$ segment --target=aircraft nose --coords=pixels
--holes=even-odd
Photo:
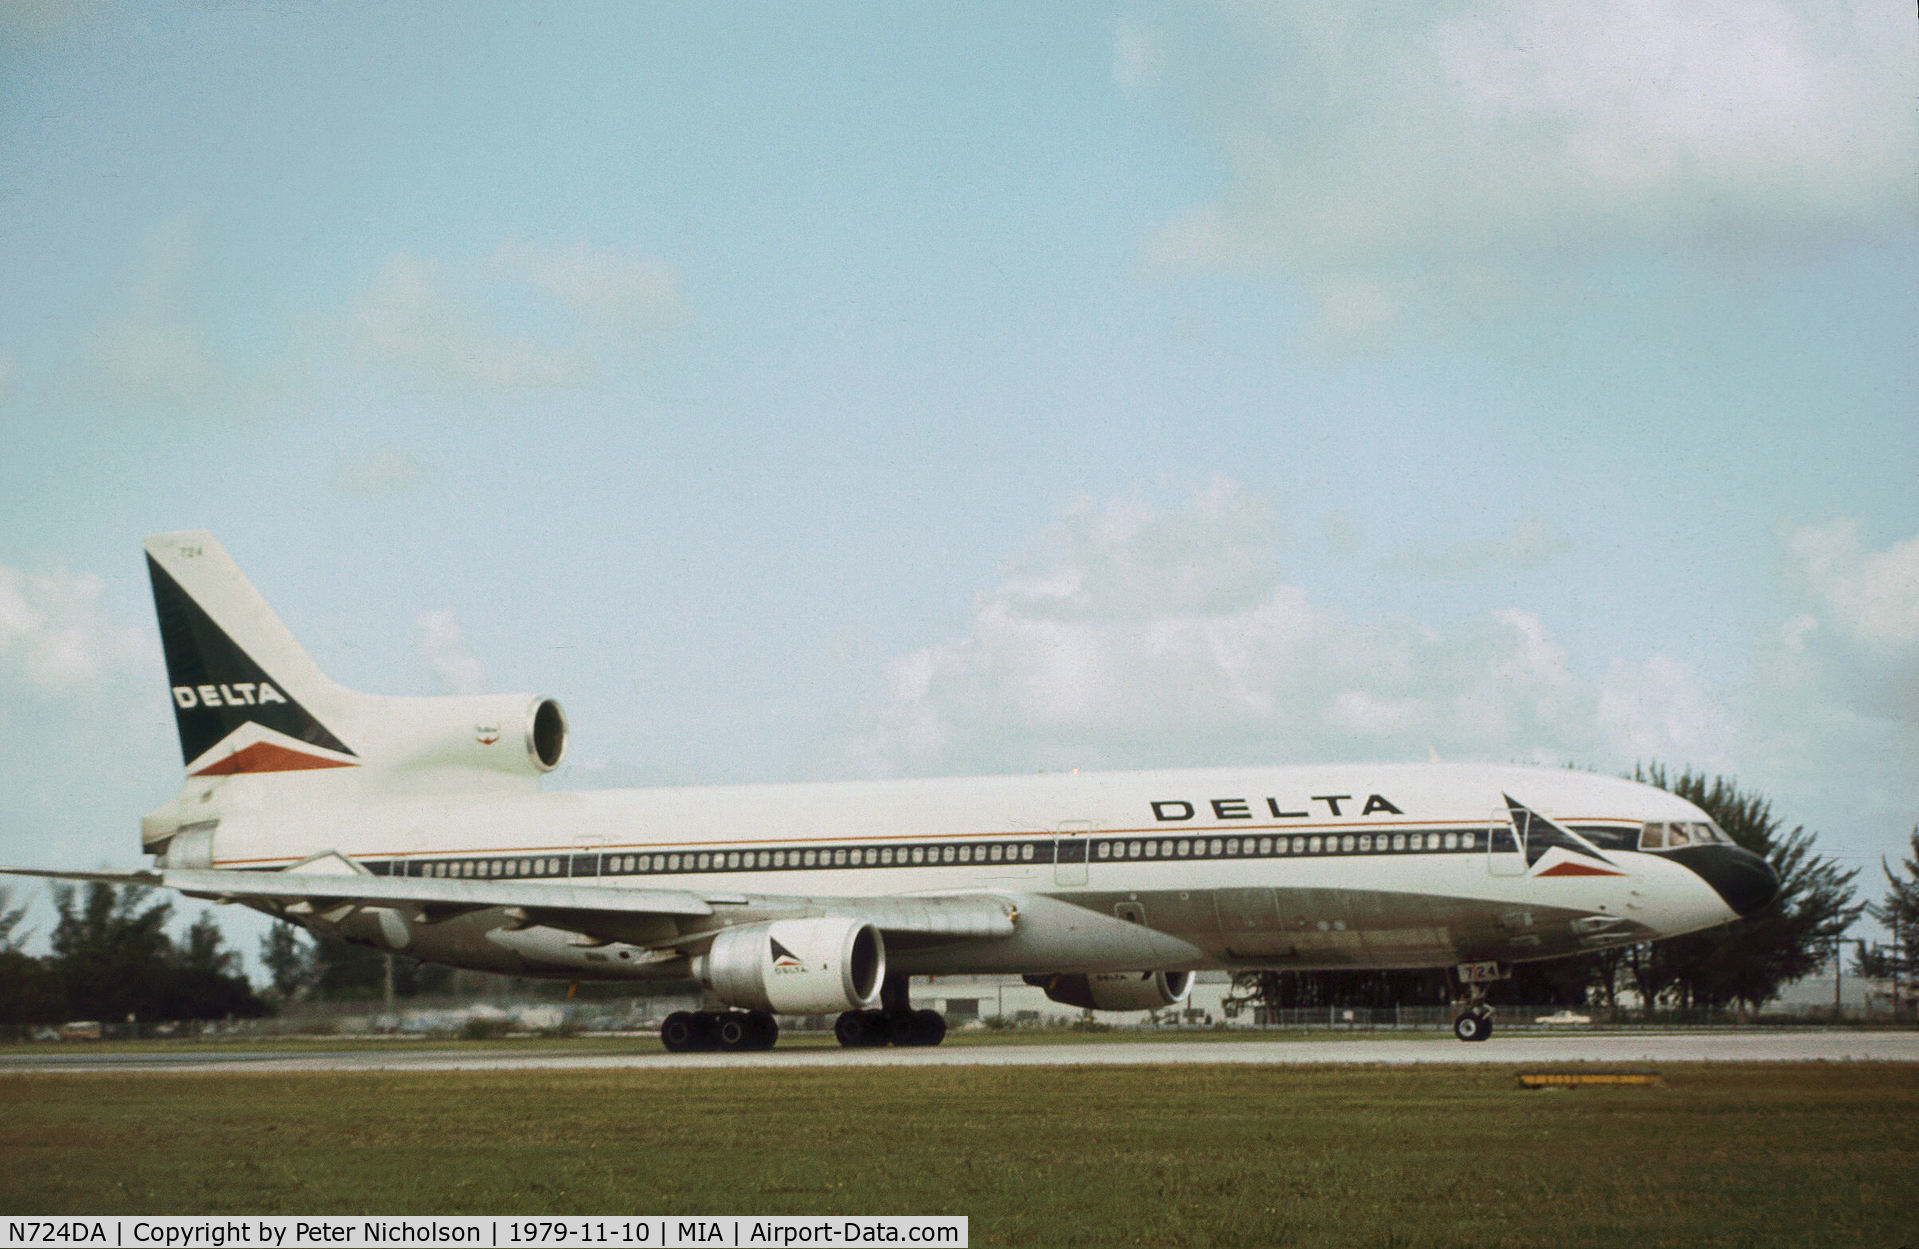
[[[1716,844],[1690,847],[1670,852],[1670,857],[1682,863],[1706,881],[1739,917],[1747,917],[1770,903],[1779,893],[1780,881],[1776,872],[1763,857],[1738,846]]]

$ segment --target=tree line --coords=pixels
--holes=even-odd
[[[1910,857],[1904,860],[1896,870],[1889,866],[1885,869],[1889,893],[1878,903],[1867,907],[1867,913],[1890,930],[1892,937],[1891,945],[1877,945],[1860,950],[1859,966],[1860,974],[1894,979],[1896,984],[1904,984],[1919,978],[1919,955],[1914,948],[1919,942],[1919,827],[1914,827],[1909,840]]]
[[[9,909],[9,893],[0,888],[0,1027],[42,1026],[87,1019],[108,1024],[263,1017],[291,1001],[380,1001],[390,988],[395,999],[446,993],[519,991],[521,982],[371,950],[328,934],[313,934],[289,922],[275,922],[257,951],[265,982],[256,987],[244,972],[238,952],[227,947],[211,912],[204,912],[179,935],[172,933],[173,903],[142,887],[121,887],[95,882],[80,890],[58,885],[53,891],[57,917],[46,956],[22,951],[24,907]],[[542,981],[534,992],[557,991]]]
[[[65,886],[54,889],[58,921],[50,937],[51,953],[35,958],[19,950],[17,930],[25,909],[5,910],[6,898],[0,897],[0,1014],[0,1024],[37,1025],[84,1019],[104,1022],[194,1020],[257,1017],[268,1013],[269,1004],[256,994],[210,913],[202,913],[178,939],[167,930],[174,909],[170,900],[149,901],[150,890],[94,882],[80,892]]]

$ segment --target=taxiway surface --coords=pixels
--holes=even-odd
[[[65,1049],[0,1055],[0,1073],[262,1073],[749,1068],[1211,1064],[1636,1064],[1702,1062],[1919,1062],[1919,1032],[1793,1031],[1598,1034],[1496,1036],[1486,1043],[1464,1044],[1445,1038],[1363,1037],[1333,1040],[1211,1039],[946,1046],[929,1049],[854,1049],[791,1046],[761,1053],[666,1054],[651,1038],[635,1039],[631,1051],[502,1048],[305,1050],[183,1047],[177,1050],[119,1053]]]

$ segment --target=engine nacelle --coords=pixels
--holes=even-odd
[[[879,931],[869,923],[849,918],[825,917],[771,922],[725,929],[716,937],[706,953],[693,959],[692,974],[700,983],[732,1006],[783,1014],[822,1014],[876,1006],[885,969],[884,945]]]
[[[1118,1011],[1154,1010],[1176,1005],[1189,995],[1193,982],[1193,972],[1158,972],[1134,973],[1103,972],[1099,973],[1024,977],[1027,983],[1042,988],[1050,1000],[1087,1009]]]
[[[206,867],[212,864],[212,828],[248,804],[239,795],[258,785],[298,787],[305,794],[324,788],[332,802],[352,799],[352,785],[376,792],[379,797],[535,789],[540,776],[561,764],[569,734],[565,715],[557,700],[523,694],[437,697],[393,697],[361,695],[327,686],[311,699],[346,751],[339,765],[313,770],[268,769],[240,778],[217,774],[215,779],[240,788],[220,804],[204,805],[213,794],[207,782],[194,779],[174,799],[142,818],[142,846],[147,853],[166,854],[171,867]],[[243,767],[223,770],[248,773]]]
[[[525,695],[484,696],[381,699],[376,709],[386,721],[368,735],[376,744],[366,753],[399,769],[467,768],[534,777],[556,768],[564,756],[567,734],[566,717],[555,699]]]

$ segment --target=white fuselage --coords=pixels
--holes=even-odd
[[[170,856],[168,866],[274,870],[332,851],[382,876],[695,890],[712,900],[911,897],[984,891],[1026,901],[1040,939],[896,946],[890,965],[908,973],[1103,971],[1148,967],[1414,968],[1481,960],[1519,962],[1691,931],[1735,918],[1715,890],[1684,865],[1636,848],[1643,823],[1706,819],[1694,805],[1652,787],[1593,774],[1522,767],[1432,764],[1290,767],[490,795],[328,805],[323,775],[314,779],[315,802],[298,801],[303,778],[289,776],[259,803],[228,807],[195,860]],[[366,937],[431,959],[522,973],[625,976],[668,973],[639,946],[589,945],[547,929],[516,930],[500,914],[409,928],[403,941],[366,921]],[[1531,862],[1511,837],[1510,801],[1595,842],[1600,859],[1550,849]],[[1129,920],[1149,946],[1113,939],[1109,923],[1073,941],[1074,914]]]

